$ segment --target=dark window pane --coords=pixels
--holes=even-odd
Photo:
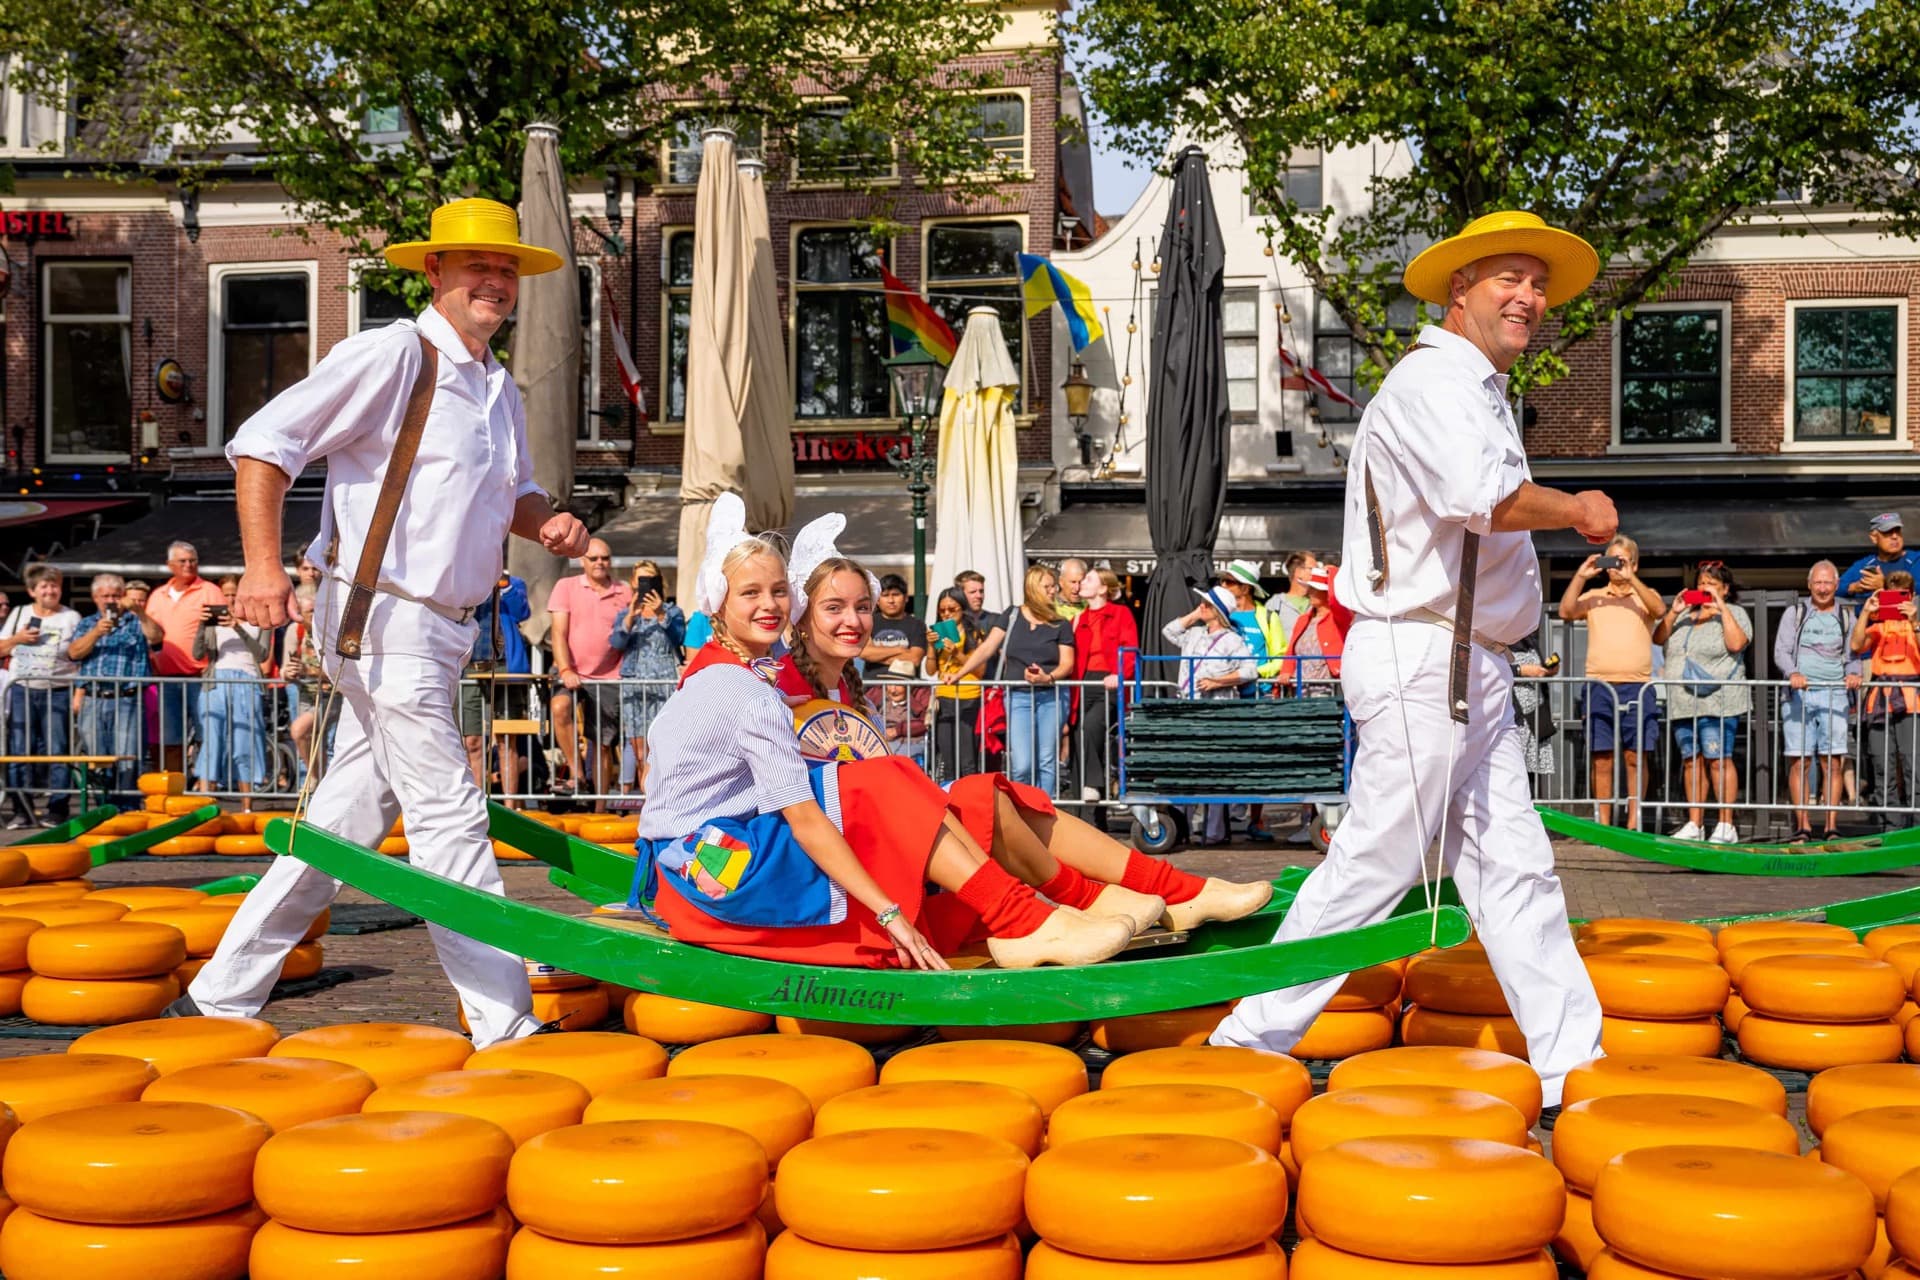
[[[363,131],[372,134],[384,134],[401,132],[403,125],[402,109],[398,106],[369,106],[365,110],[363,121]]]
[[[887,354],[888,336],[883,298],[850,292],[798,292],[795,302],[796,354],[796,413],[802,418],[861,418],[890,416],[888,377],[883,362]]]
[[[307,277],[304,273],[284,275],[231,275],[224,280],[225,322],[229,329],[257,327],[306,327],[308,318]]]
[[[1721,383],[1723,328],[1719,311],[1646,311],[1624,320],[1621,334],[1620,431],[1623,444],[1715,444],[1722,438]]]
[[[1802,308],[1795,315],[1797,373],[1833,372],[1846,368],[1846,311],[1839,309],[1820,309]]]
[[[892,170],[891,141],[880,131],[847,123],[848,109],[843,106],[812,111],[801,120],[797,133],[797,176],[804,180],[884,176]]]
[[[849,228],[821,228],[801,231],[797,237],[797,279],[808,284],[828,284],[878,280],[883,247],[864,232]]]
[[[1895,394],[1894,381],[1891,376],[1848,377],[1844,380],[1843,393],[1846,410],[1846,428],[1849,436],[1862,438],[1891,437],[1894,432]]]
[[[1284,188],[1286,197],[1304,209],[1319,209],[1322,204],[1322,168],[1316,165],[1311,167],[1290,167],[1284,174]]]
[[[673,136],[669,142],[665,181],[672,184],[694,185],[698,182],[705,145],[703,135],[708,123],[704,117],[688,116],[675,121]],[[727,125],[736,131],[736,155],[740,158],[763,158],[762,127],[757,119],[735,119]]]
[[[1853,309],[1849,315],[1848,342],[1848,369],[1853,370],[1893,370],[1895,363],[1897,312],[1893,307]]]
[[[118,323],[49,324],[46,336],[46,365],[49,451],[58,454],[127,454],[130,442],[131,406],[129,360],[130,326]]]
[[[1025,248],[1020,224],[1007,222],[942,224],[933,228],[929,235],[927,278],[932,280],[1007,277],[1018,277],[1017,254]]]
[[[1828,439],[1841,437],[1844,432],[1842,418],[1842,379],[1801,375],[1795,379],[1795,437],[1802,439]]]
[[[975,98],[971,104],[976,114],[976,122],[970,132],[998,156],[1014,166],[1023,166],[1026,162],[1026,108],[1024,100],[1019,95],[988,95]]]
[[[48,295],[46,310],[49,316],[72,315],[128,315],[129,301],[124,295],[123,283],[129,271],[124,265],[73,265],[49,265],[46,276]]]
[[[686,412],[686,382],[691,323],[690,318],[690,295],[674,294],[668,298],[668,363],[666,397],[666,419],[675,421],[684,420]]]
[[[367,284],[363,276],[361,287],[357,290],[359,310],[359,328],[366,329],[381,327],[397,320],[412,318],[417,314],[402,295]]]
[[[1807,439],[1891,439],[1898,429],[1898,398],[1894,381],[1898,336],[1898,312],[1893,306],[1800,308],[1795,315],[1795,435]]]
[[[668,246],[669,284],[676,286],[690,286],[693,278],[693,259],[694,237],[692,232],[677,232],[670,237]]]

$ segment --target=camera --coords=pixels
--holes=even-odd
[[[1625,562],[1620,556],[1604,555],[1597,558],[1595,565],[1596,569],[1605,570],[1614,570],[1623,569]]]

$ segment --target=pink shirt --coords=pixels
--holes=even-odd
[[[595,590],[585,574],[560,579],[551,590],[547,606],[549,614],[566,614],[568,619],[567,642],[572,666],[586,679],[617,679],[622,654],[611,646],[610,637],[616,617],[631,603],[631,589],[628,583],[613,579],[604,590]]]
[[[153,655],[153,668],[158,675],[196,675],[204,670],[208,663],[192,656],[193,642],[201,624],[203,608],[225,606],[224,594],[216,582],[200,577],[183,591],[177,593],[170,578],[153,588],[148,597],[147,614],[162,628],[163,648]]]

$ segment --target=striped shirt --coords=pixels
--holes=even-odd
[[[648,732],[649,760],[646,802],[637,832],[642,839],[674,839],[689,834],[711,819],[773,813],[814,798],[806,765],[799,752],[792,712],[773,687],[741,665],[715,664],[696,671],[664,704]]]

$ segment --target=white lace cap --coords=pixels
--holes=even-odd
[[[735,493],[724,493],[714,501],[707,528],[707,541],[696,587],[696,604],[710,618],[718,618],[727,595],[727,583],[722,564],[732,549],[754,537],[746,528],[746,511],[742,499]]]
[[[828,513],[816,519],[801,529],[795,538],[788,560],[790,589],[793,603],[792,618],[796,623],[805,611],[807,604],[805,585],[819,565],[842,554],[836,546],[837,537],[844,531],[847,521],[843,513]],[[870,570],[865,573],[875,602],[880,593],[879,580]]]

